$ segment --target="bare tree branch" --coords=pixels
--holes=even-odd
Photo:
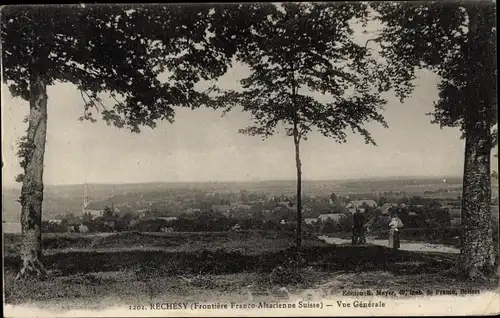
[[[380,35],[379,37],[371,39],[368,39],[365,44],[365,49],[367,49],[368,43],[372,41],[378,43],[382,38]]]

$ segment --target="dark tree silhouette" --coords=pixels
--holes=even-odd
[[[492,131],[497,123],[496,77],[497,73],[496,58],[496,3],[492,1],[462,1],[452,2],[431,1],[414,3],[402,2],[372,3],[373,8],[378,12],[383,28],[378,41],[382,47],[382,55],[388,59],[394,73],[406,74],[399,79],[401,84],[411,91],[415,70],[425,68],[435,71],[440,76],[439,91],[439,100],[435,103],[434,122],[443,126],[460,127],[465,139],[465,159],[463,183],[462,208],[463,240],[461,262],[464,273],[470,278],[481,277],[492,272],[494,263],[490,208],[491,194],[491,177],[490,166],[491,150],[496,143],[496,132]]]
[[[359,3],[337,3],[333,4],[319,3],[287,3],[279,7],[273,4],[258,4],[266,13],[267,18],[254,25],[249,36],[239,44],[237,59],[251,68],[251,75],[241,81],[243,91],[222,91],[213,89],[220,94],[214,98],[214,107],[222,107],[228,110],[235,106],[240,106],[252,115],[255,124],[239,131],[246,134],[267,137],[275,133],[277,128],[285,127],[287,135],[293,137],[297,175],[296,203],[297,211],[297,247],[301,247],[302,202],[301,182],[302,178],[302,166],[300,154],[300,143],[306,139],[309,132],[316,130],[325,136],[341,143],[346,142],[348,129],[363,136],[368,144],[376,144],[370,134],[363,126],[366,122],[374,121],[386,126],[385,120],[379,112],[386,101],[379,95],[379,91],[386,87],[382,67],[370,55],[364,45],[355,43],[351,22],[355,20],[362,22],[368,18],[369,11],[367,5]]]
[[[106,218],[111,218],[115,216],[115,211],[114,207],[110,206],[105,206],[104,210],[103,211],[102,216]]]
[[[234,33],[246,33],[245,19],[239,19],[239,6],[175,5],[160,6],[128,5],[74,5],[70,6],[50,5],[45,7],[21,6],[3,7],[1,17],[1,30],[3,81],[7,83],[13,96],[29,101],[30,112],[26,119],[28,127],[26,136],[21,139],[18,153],[24,173],[16,179],[23,184],[20,199],[21,207],[22,240],[21,255],[23,264],[18,277],[43,277],[45,272],[41,262],[41,220],[43,196],[43,177],[44,157],[47,127],[48,86],[62,82],[69,82],[78,87],[85,102],[82,118],[94,121],[93,113],[99,112],[104,120],[111,124],[138,132],[141,125],[154,127],[157,120],[174,120],[174,106],[198,107],[206,96],[193,87],[199,79],[210,79],[224,74],[236,48],[228,39],[235,38]],[[160,75],[169,74],[168,83],[160,81]],[[104,96],[113,101],[111,107],[105,102]]]

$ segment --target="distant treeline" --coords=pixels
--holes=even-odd
[[[391,179],[369,180],[361,180],[341,182],[340,187],[353,188],[367,187],[378,188],[385,188],[411,186],[423,186],[427,185],[432,186],[441,185],[445,184],[452,185],[462,184],[462,177],[453,177],[449,178],[399,178]]]
[[[291,210],[283,207],[269,214],[255,213],[235,215],[226,215],[208,208],[194,213],[181,215],[174,219],[150,216],[144,220],[131,213],[120,215],[110,212],[102,216],[92,219],[91,215],[85,215],[81,221],[69,215],[62,219],[60,223],[43,222],[43,232],[52,232],[82,231],[97,232],[130,231],[155,232],[170,231],[186,232],[199,231],[259,230],[293,231],[295,227],[295,213]],[[450,226],[452,218],[448,209],[443,209],[438,201],[417,197],[404,199],[408,205],[397,210],[406,227],[430,228]],[[352,228],[352,214],[339,213],[337,218],[321,220],[309,213],[303,217],[313,218],[314,222],[304,222],[304,230],[320,233],[349,232]],[[387,229],[388,225],[388,215],[382,215],[383,211],[378,208],[366,207],[364,214],[365,221],[372,230]]]

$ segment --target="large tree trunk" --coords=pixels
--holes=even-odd
[[[44,157],[46,140],[47,118],[47,84],[43,78],[37,77],[30,82],[30,113],[28,117],[29,122],[26,139],[24,143],[24,149],[25,149],[23,161],[24,173],[20,200],[22,208],[21,215],[22,237],[21,251],[22,267],[17,277],[19,279],[33,278],[38,279],[45,277],[45,270],[41,262],[42,250],[41,228],[43,193],[44,188],[43,182]]]
[[[494,259],[490,206],[491,202],[491,178],[490,159],[492,144],[492,138],[491,134],[493,101],[491,97],[491,73],[493,69],[492,59],[494,59],[489,42],[492,27],[481,12],[481,7],[471,3],[467,8],[469,23],[467,58],[471,67],[468,71],[468,79],[467,88],[469,103],[464,109],[465,149],[462,207],[462,225],[463,229],[461,253],[461,266],[464,273],[470,280],[493,273]]]
[[[462,205],[462,217],[463,237],[461,253],[461,262],[463,271],[468,278],[473,279],[492,273],[494,265],[494,255],[492,234],[490,205],[491,201],[490,156],[491,147],[486,134],[470,133],[466,138],[464,171]]]
[[[297,215],[297,223],[296,244],[297,250],[300,250],[302,245],[302,197],[301,193],[302,177],[301,165],[300,154],[300,137],[298,131],[297,125],[295,122],[293,134],[295,147],[295,153],[297,176],[296,201]]]

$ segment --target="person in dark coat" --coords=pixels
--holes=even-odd
[[[353,238],[354,244],[361,244],[365,242],[364,231],[364,227],[365,219],[363,214],[358,210],[356,210],[356,211],[353,215]]]

